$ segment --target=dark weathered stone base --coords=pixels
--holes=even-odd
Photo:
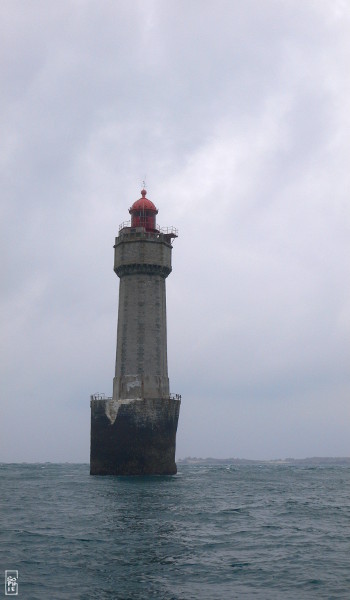
[[[175,459],[176,434],[180,405],[180,399],[134,399],[115,401],[109,399],[101,400],[91,399],[91,428],[90,475],[169,475],[176,474],[177,470]]]

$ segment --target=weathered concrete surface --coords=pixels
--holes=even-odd
[[[167,398],[136,398],[120,400],[105,399],[101,400],[91,400],[91,437],[90,474],[95,475],[171,475],[177,472],[175,457],[176,434],[180,407],[180,400]]]
[[[157,397],[161,398],[169,397],[169,386],[167,356],[166,299],[165,279],[157,274],[151,275],[147,273],[124,276],[120,280],[115,378],[113,384],[113,399],[142,397],[151,398]]]
[[[169,398],[169,386],[167,356],[166,295],[165,279],[171,272],[171,257],[172,247],[167,237],[158,233],[148,233],[141,230],[127,228],[122,230],[115,242],[114,270],[120,279],[116,360],[115,375],[113,383],[113,400],[132,398]]]
[[[147,269],[156,268],[164,273],[165,278],[171,271],[171,253],[172,247],[166,235],[158,234],[144,233],[141,227],[141,231],[124,229],[115,240],[114,270],[120,278],[126,271],[131,272],[135,271],[143,272]]]

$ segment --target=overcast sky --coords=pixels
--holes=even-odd
[[[1,88],[1,342],[1,461],[89,461],[90,394],[101,391],[111,396],[114,371],[119,280],[113,271],[113,244],[120,223],[129,218],[128,209],[139,196],[144,178],[150,198],[159,209],[158,224],[180,229],[173,250],[173,271],[167,280],[168,356],[171,391],[183,395],[177,439],[177,456],[230,457],[263,459],[316,456],[350,456],[350,167],[350,3],[346,0],[1,0]]]

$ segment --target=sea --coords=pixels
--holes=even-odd
[[[350,599],[350,462],[330,464],[321,460],[301,463],[238,463],[208,464],[204,462],[178,464],[178,474],[174,476],[130,477],[90,476],[87,464],[0,464],[2,506],[0,552],[4,587],[0,592],[5,596],[7,577],[12,577],[7,593],[28,600],[149,600],[202,600],[257,599],[261,600]]]

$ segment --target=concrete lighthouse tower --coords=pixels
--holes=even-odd
[[[112,398],[106,398],[102,395],[96,394],[91,397],[91,441],[90,474],[136,475],[151,474],[176,474],[175,451],[176,434],[180,405],[180,395],[170,395],[167,360],[166,299],[165,280],[171,272],[172,239],[177,237],[177,232],[174,228],[160,229],[156,223],[157,208],[146,196],[146,190],[142,190],[140,199],[135,202],[129,210],[131,222],[121,224],[115,243],[114,270],[120,279],[116,362]]]

